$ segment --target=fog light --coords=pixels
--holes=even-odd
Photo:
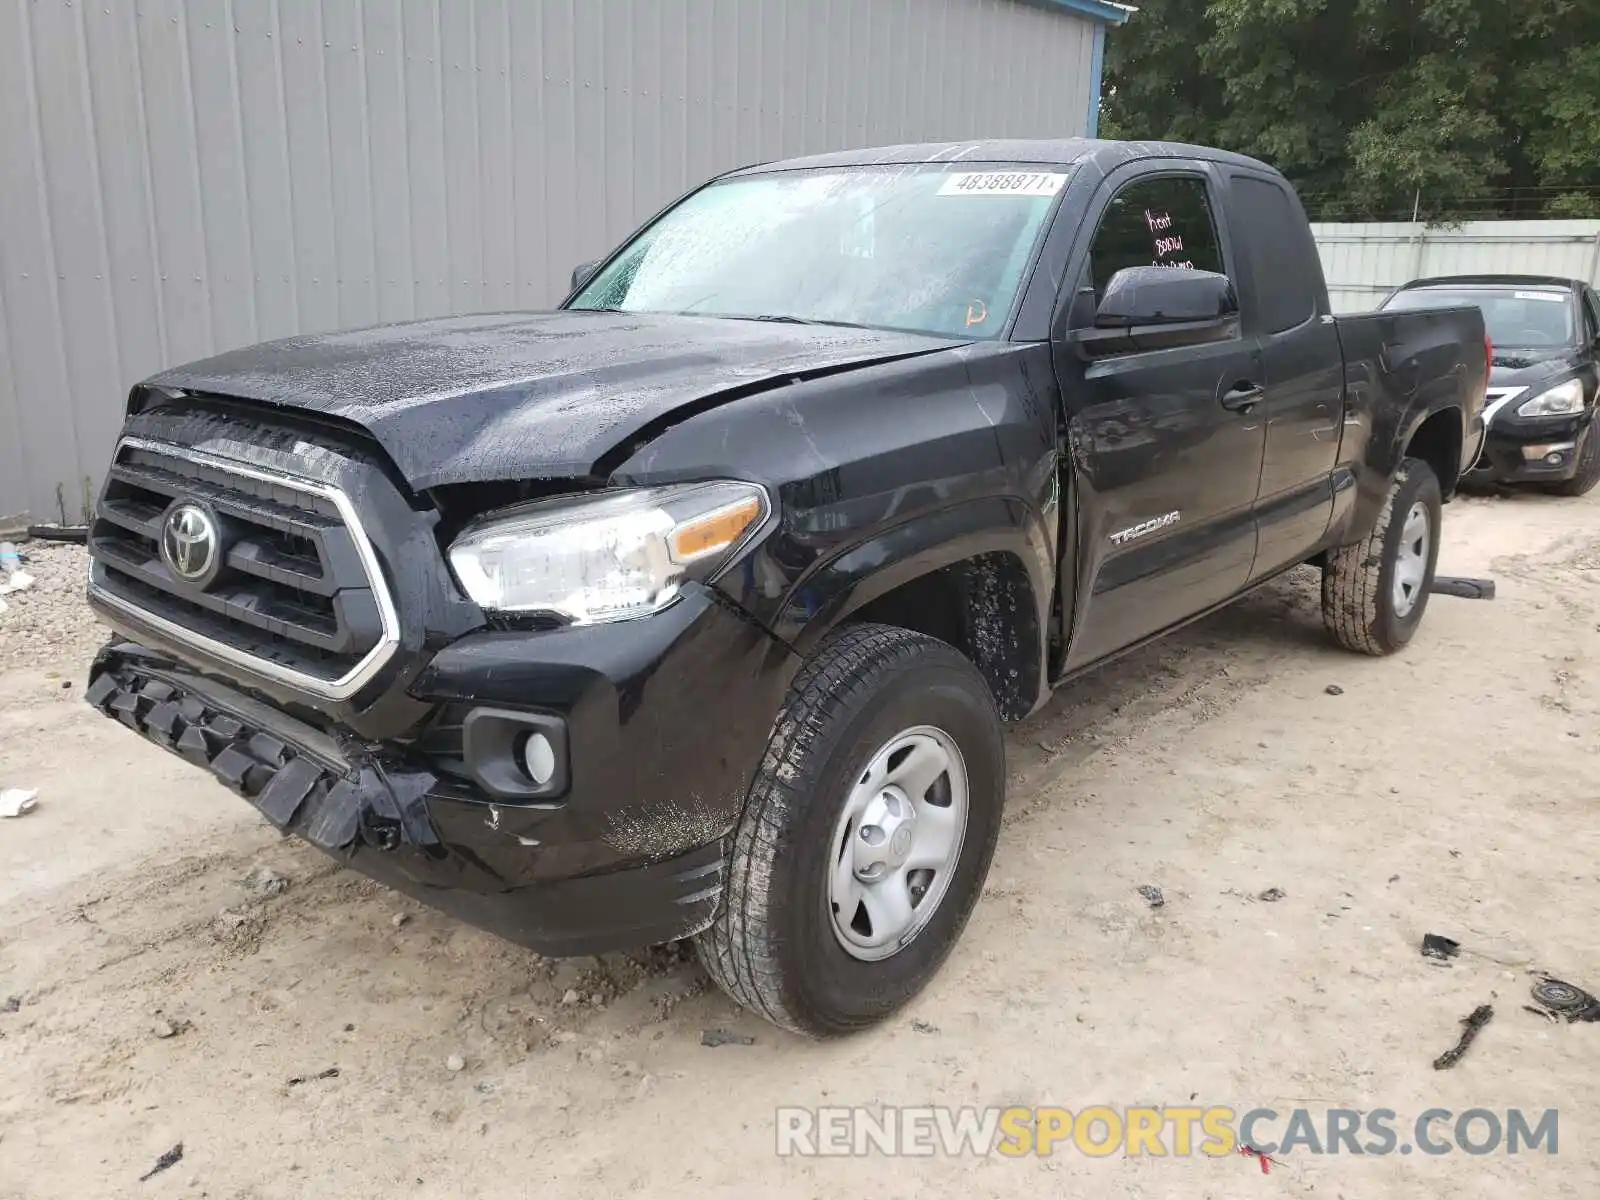
[[[534,732],[527,736],[521,749],[521,764],[523,769],[534,784],[541,788],[547,785],[553,777],[556,769],[556,757],[555,750],[548,738],[542,733]]]
[[[553,801],[565,793],[571,779],[569,729],[559,715],[486,708],[471,709],[462,722],[462,755],[475,780],[496,800],[514,802]]]
[[[1525,460],[1529,462],[1541,461],[1548,465],[1560,465],[1565,461],[1566,457],[1575,447],[1575,443],[1547,443],[1526,445],[1522,448]]]

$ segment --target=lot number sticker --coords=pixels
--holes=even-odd
[[[1068,177],[1060,173],[1039,173],[966,172],[949,174],[939,190],[938,195],[995,195],[1037,197],[1053,196],[1060,192]]]
[[[1515,291],[1514,299],[1528,301],[1541,301],[1559,303],[1563,303],[1565,299],[1563,295],[1544,292]]]

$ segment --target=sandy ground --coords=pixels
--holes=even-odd
[[[836,1044],[805,1044],[739,1013],[676,951],[550,963],[426,911],[278,838],[243,802],[84,707],[80,697],[85,633],[52,616],[38,637],[22,604],[0,619],[0,639],[11,638],[0,683],[0,785],[40,788],[39,809],[0,826],[0,1009],[0,1114],[0,1197],[420,1197],[561,1195],[1139,1197],[1593,1197],[1600,1188],[1600,1025],[1553,1026],[1522,1010],[1533,966],[1600,988],[1600,586],[1600,501],[1472,499],[1448,508],[1443,571],[1497,576],[1501,597],[1491,605],[1436,597],[1418,642],[1400,659],[1366,661],[1330,648],[1319,627],[1315,578],[1305,572],[1074,686],[1009,739],[1013,799],[985,899],[946,970],[910,1011],[883,1029]],[[1082,1157],[807,1160],[775,1156],[774,1109],[781,1105],[1186,1104],[1392,1108],[1407,1122],[1428,1107],[1560,1109],[1559,1156],[1292,1157],[1266,1177],[1245,1158]],[[1495,1004],[1495,1018],[1455,1071],[1429,1067],[1476,1004]],[[1442,969],[1416,953],[1427,930],[1459,938],[1464,956]],[[78,586],[77,551],[52,551],[41,573],[54,589]],[[182,1141],[182,1162],[141,1184],[160,1153]],[[264,866],[288,881],[276,894],[245,882]],[[747,1035],[752,1044],[702,1045],[707,1028]],[[1158,884],[1167,904],[1152,911],[1135,889]]]

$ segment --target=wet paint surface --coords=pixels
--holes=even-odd
[[[461,316],[287,339],[241,349],[157,375],[148,384],[280,405],[339,418],[370,431],[416,491],[446,484],[508,479],[586,477],[607,452],[646,426],[689,404],[815,372],[933,351],[951,343],[911,334],[826,327],[782,326],[716,318],[591,312]]]

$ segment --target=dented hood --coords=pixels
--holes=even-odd
[[[453,317],[285,339],[239,349],[164,372],[145,385],[237,398],[332,416],[360,425],[375,437],[416,490],[444,484],[588,475],[608,450],[727,399],[807,377],[939,350],[961,342],[897,332],[686,316],[560,311]]]
[[[1490,382],[1493,387],[1522,387],[1543,389],[1541,385],[1553,385],[1566,379],[1583,364],[1583,353],[1573,348],[1520,349],[1495,347]]]

